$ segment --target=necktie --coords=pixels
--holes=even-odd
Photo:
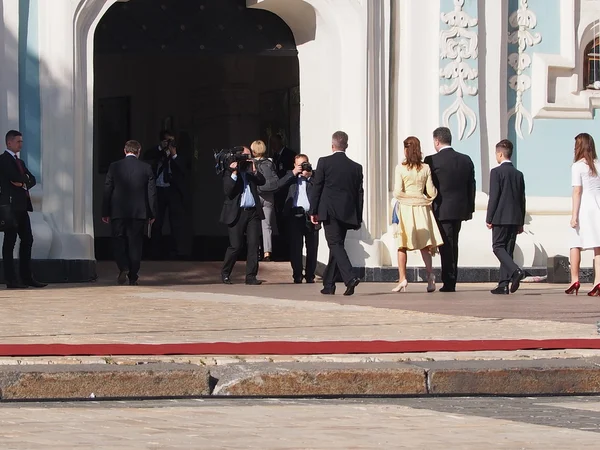
[[[18,156],[19,155],[15,155],[15,159],[20,173],[24,176],[26,172],[25,171],[24,165],[23,163]],[[25,183],[23,183],[23,187],[26,191],[27,193],[28,198],[30,195]]]

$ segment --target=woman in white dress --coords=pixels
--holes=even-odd
[[[598,161],[593,138],[588,133],[581,133],[575,137],[574,163],[571,170],[573,191],[572,196],[572,207],[570,257],[571,279],[572,285],[565,291],[568,295],[573,293],[577,295],[580,287],[579,276],[581,257],[581,250],[594,249],[594,265],[595,279],[593,288],[587,295],[600,297],[600,165]]]

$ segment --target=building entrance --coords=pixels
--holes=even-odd
[[[110,227],[101,222],[102,189],[108,165],[121,157],[124,142],[129,139],[141,141],[144,152],[158,145],[160,130],[170,129],[178,142],[178,153],[186,172],[183,220],[189,258],[202,260],[220,260],[227,245],[226,229],[217,222],[223,200],[221,179],[214,172],[213,150],[249,144],[256,139],[269,140],[270,135],[282,134],[289,148],[300,152],[300,93],[298,56],[292,32],[282,19],[269,11],[246,8],[246,0],[180,0],[173,2],[154,0],[132,0],[116,3],[110,7],[97,25],[94,41],[94,212],[95,251],[97,260],[112,258],[109,245]],[[168,259],[174,250],[167,211],[161,255]],[[274,258],[287,258],[287,247],[282,239],[274,239]]]

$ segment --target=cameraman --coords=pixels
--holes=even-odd
[[[177,145],[173,133],[167,130],[162,130],[159,136],[161,143],[145,152],[144,159],[151,164],[156,181],[157,201],[157,212],[156,219],[152,227],[151,238],[153,256],[158,259],[164,259],[162,252],[162,233],[166,214],[168,209],[171,237],[176,247],[169,254],[184,259],[189,253],[189,246],[186,242],[186,231],[184,200],[186,193],[184,182],[184,166],[177,153]]]
[[[309,283],[314,283],[317,264],[317,254],[320,225],[313,225],[308,214],[310,207],[309,199],[313,188],[312,182],[314,173],[306,155],[298,154],[295,158],[293,171],[287,172],[290,177],[289,186],[283,209],[283,215],[287,218],[289,226],[290,260],[293,272],[293,281],[297,284],[302,283],[303,278]],[[305,242],[306,248],[306,266],[303,276],[302,251]]]
[[[237,157],[235,161],[229,163],[229,168],[223,172],[223,183],[225,198],[220,221],[228,226],[228,231],[230,244],[225,254],[221,275],[223,284],[232,284],[230,276],[243,245],[245,233],[247,244],[246,275],[245,283],[249,285],[259,285],[263,283],[257,279],[259,242],[261,233],[261,221],[265,218],[258,193],[257,186],[265,185],[265,178],[261,173],[256,171],[255,163],[250,159],[251,155],[250,149],[244,147],[240,155],[246,155],[247,160]]]

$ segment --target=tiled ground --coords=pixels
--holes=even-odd
[[[600,402],[597,398],[491,399],[459,399],[333,400],[264,401],[222,400],[194,400],[61,404],[5,404],[0,410],[0,447],[14,449],[45,448],[167,449],[239,449],[246,448],[269,449],[467,449],[546,449],[597,448],[600,425]]]

